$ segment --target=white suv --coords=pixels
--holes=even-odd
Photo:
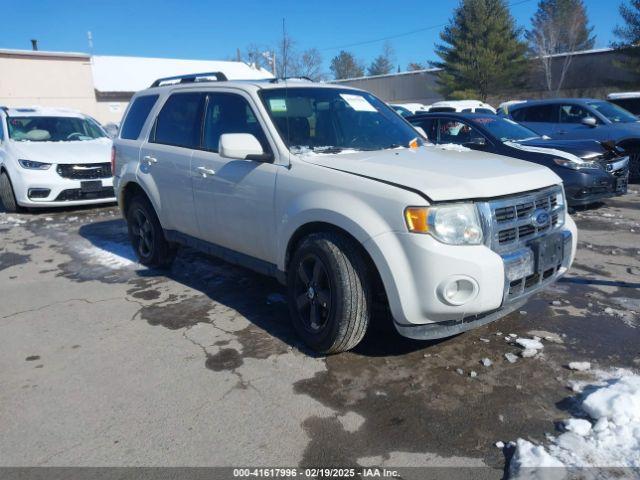
[[[564,274],[573,260],[577,238],[576,226],[567,213],[562,182],[551,170],[535,164],[476,151],[447,151],[422,144],[412,127],[383,102],[365,91],[309,82],[269,81],[197,82],[195,74],[169,86],[160,81],[133,97],[115,145],[115,183],[119,204],[127,220],[132,243],[143,265],[168,266],[173,259],[176,244],[185,244],[276,278],[286,285],[293,326],[308,345],[326,354],[350,349],[361,341],[369,324],[375,301],[388,305],[395,328],[404,336],[419,339],[442,338],[493,321],[520,307],[535,292]]]
[[[69,110],[37,107],[13,108],[0,107],[0,199],[6,211],[15,212],[24,207],[34,208],[115,202],[110,160],[111,142],[106,133],[95,120],[78,112]]]

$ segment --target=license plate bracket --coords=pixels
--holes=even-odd
[[[81,191],[85,193],[92,193],[97,192],[102,190],[103,186],[102,181],[100,180],[95,180],[93,181],[81,181],[80,184]]]
[[[562,263],[564,255],[564,240],[562,234],[550,234],[552,235],[545,236],[535,241],[530,245],[534,253],[536,264],[536,271],[541,273]]]

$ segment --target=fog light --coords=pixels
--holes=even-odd
[[[50,193],[50,189],[36,188],[32,188],[28,190],[28,196],[30,199],[34,199],[38,198],[39,199],[46,198],[48,197]]]
[[[470,278],[461,276],[456,276],[448,279],[441,283],[438,289],[438,293],[441,299],[446,303],[450,305],[458,306],[468,302],[476,297],[478,292],[478,286],[476,282]]]

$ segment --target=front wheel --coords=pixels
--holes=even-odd
[[[295,252],[289,266],[287,278],[288,286],[289,307],[294,327],[305,343],[315,350],[324,354],[336,353],[352,349],[362,340],[369,324],[371,313],[371,293],[369,276],[365,259],[357,244],[347,236],[337,233],[331,232],[312,234],[305,238]]]
[[[127,213],[127,223],[130,240],[133,247],[140,262],[144,265],[151,267],[165,268],[170,266],[174,259],[176,251],[174,246],[165,240],[163,229],[151,204],[147,198],[140,195],[131,200]]]
[[[23,208],[18,205],[12,185],[11,181],[9,177],[5,171],[0,174],[0,200],[4,208],[7,213],[15,213],[23,211]]]

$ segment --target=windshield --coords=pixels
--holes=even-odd
[[[496,116],[489,116],[485,117],[478,117],[472,118],[472,122],[483,126],[494,136],[502,142],[509,141],[520,141],[531,140],[540,137],[537,133],[509,119]]]
[[[638,118],[623,108],[610,102],[602,101],[597,102],[589,102],[589,105],[613,123],[626,123],[637,122]]]
[[[283,141],[295,154],[309,150],[320,153],[336,153],[343,150],[376,150],[423,145],[416,131],[384,103],[369,93],[333,88],[280,88],[261,90],[260,96]]]
[[[32,117],[11,117],[7,119],[9,137],[15,141],[38,141],[42,142],[47,141],[57,142],[66,141],[79,141],[90,140],[98,138],[107,137],[105,133],[93,120],[76,117],[61,117],[36,116]]]

